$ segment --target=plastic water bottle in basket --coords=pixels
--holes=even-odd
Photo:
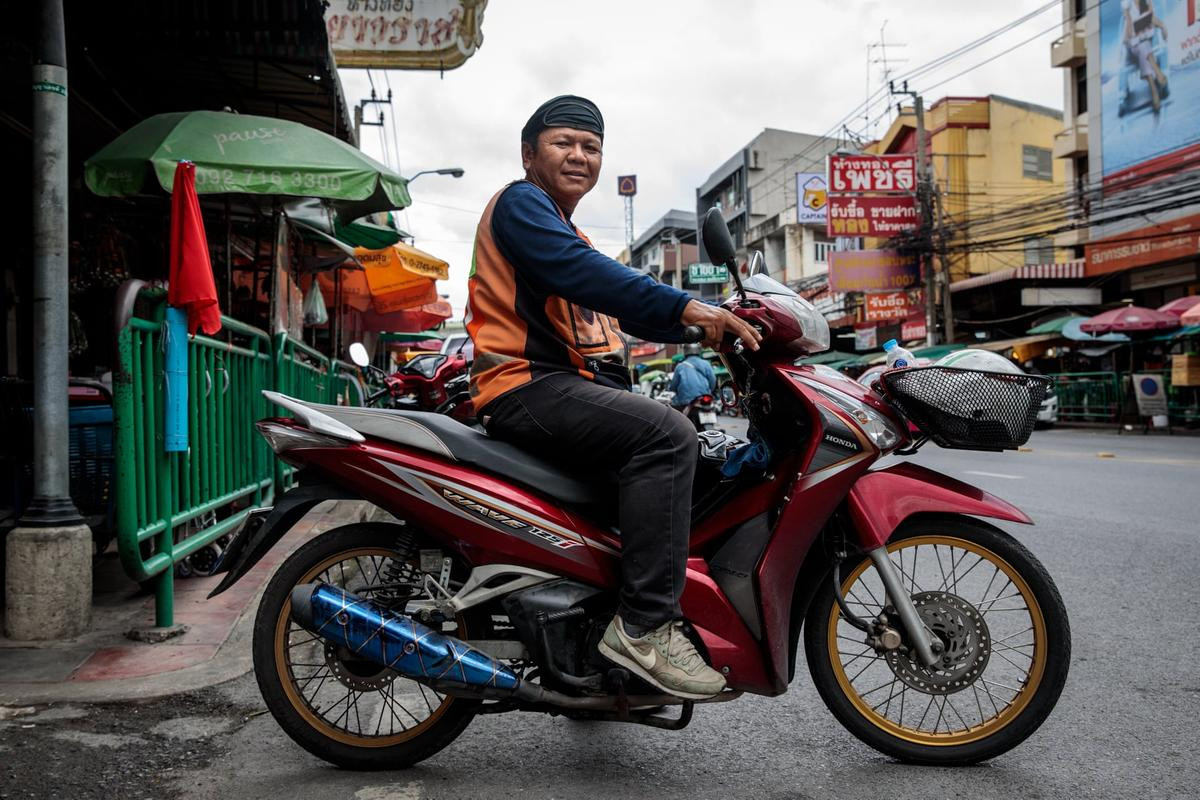
[[[884,343],[883,348],[886,355],[886,365],[888,369],[901,368],[915,365],[916,361],[912,353],[898,344],[897,340],[890,339]]]
[[[993,450],[1014,449],[1027,441],[1033,429],[1038,409],[1045,396],[1049,382],[1046,378],[1027,374],[1009,360],[989,351],[966,349],[949,354],[932,366],[885,373],[883,379],[888,395],[919,428],[937,444],[948,448]]]

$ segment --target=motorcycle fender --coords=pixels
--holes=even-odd
[[[336,499],[360,499],[356,495],[334,485],[317,483],[295,487],[283,495],[272,508],[252,511],[233,537],[214,570],[214,574],[226,573],[219,585],[208,595],[210,599],[224,592],[240,580],[308,511],[321,502]]]
[[[921,466],[908,463],[866,473],[855,482],[847,499],[850,515],[863,549],[868,550],[883,546],[902,522],[915,514],[927,513],[972,515],[1032,525],[1032,520],[1017,507],[989,493],[963,482]]]

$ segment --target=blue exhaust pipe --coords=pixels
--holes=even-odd
[[[509,696],[518,691],[521,681],[507,666],[458,639],[433,630],[408,616],[394,612],[339,588],[323,583],[296,586],[291,593],[292,618],[297,624],[331,642],[349,649],[358,656],[393,669],[405,676],[438,688],[460,688],[490,696]]]

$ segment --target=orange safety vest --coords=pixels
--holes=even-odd
[[[625,343],[616,320],[570,302],[561,297],[537,293],[502,254],[492,235],[492,216],[503,189],[489,201],[477,228],[468,288],[466,327],[475,346],[470,378],[470,393],[478,413],[501,395],[549,374],[568,372],[626,388],[630,385]],[[591,247],[591,241],[572,224],[576,233]]]

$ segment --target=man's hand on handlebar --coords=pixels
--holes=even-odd
[[[761,336],[756,329],[726,309],[709,305],[696,300],[691,300],[686,305],[680,319],[683,325],[694,325],[703,329],[705,333],[704,344],[714,347],[720,345],[727,333],[741,339],[745,346],[753,350],[758,350]]]

